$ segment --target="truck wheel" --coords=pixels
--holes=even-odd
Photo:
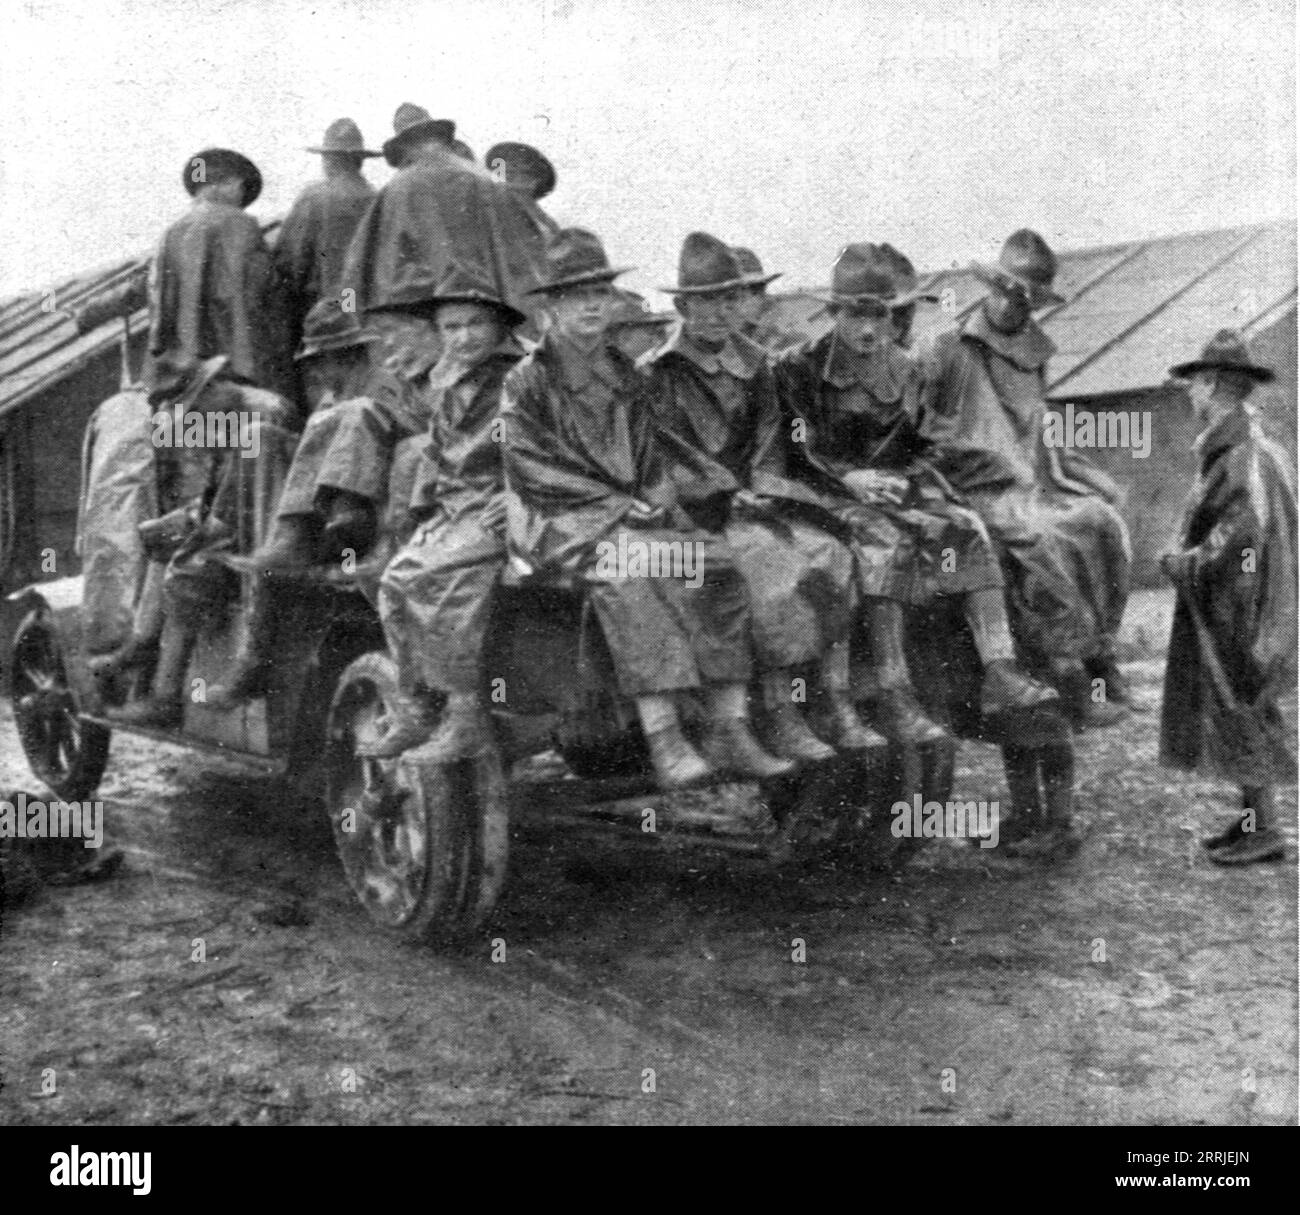
[[[358,748],[381,738],[388,731],[398,691],[397,669],[388,654],[373,651],[353,661],[341,674],[332,699],[327,723],[326,806],[347,882],[373,920],[404,938],[419,941],[455,942],[474,931],[492,912],[504,884],[508,850],[508,786],[499,754],[495,748],[476,758],[445,765],[417,766],[403,759],[378,759],[357,755]]]
[[[16,634],[12,653],[13,699],[17,729],[23,750],[33,772],[60,800],[83,800],[96,790],[106,767],[111,731],[83,717],[76,697],[67,681],[62,652],[57,634],[49,622],[34,611],[25,618]]]

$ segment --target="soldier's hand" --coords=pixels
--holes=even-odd
[[[844,476],[845,483],[853,493],[861,499],[869,502],[883,500],[897,504],[901,504],[908,490],[908,482],[905,477],[875,469],[860,469],[848,472]]]
[[[639,527],[654,527],[663,525],[667,517],[667,512],[664,508],[637,501],[633,506],[627,517],[629,524]]]

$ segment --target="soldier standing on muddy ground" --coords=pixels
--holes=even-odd
[[[1178,591],[1167,661],[1162,708],[1160,755],[1162,764],[1230,781],[1241,789],[1241,814],[1203,844],[1214,864],[1235,866],[1283,859],[1285,843],[1275,820],[1274,784],[1295,782],[1296,772],[1291,737],[1279,707],[1279,697],[1294,688],[1296,676],[1296,495],[1286,454],[1265,436],[1250,398],[1255,387],[1273,381],[1275,372],[1254,362],[1239,334],[1226,330],[1213,337],[1198,358],[1171,368],[1171,374],[1187,381],[1197,426],[1197,478],[1186,508],[1178,549],[1162,555],[1161,566]]]

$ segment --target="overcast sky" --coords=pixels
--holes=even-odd
[[[236,147],[257,161],[267,184],[256,214],[280,214],[318,165],[303,149],[337,116],[351,115],[377,148],[403,100],[454,119],[477,153],[508,137],[538,144],[556,163],[561,184],[546,206],[557,218],[596,229],[616,262],[642,267],[629,286],[673,282],[681,238],[696,227],[753,248],[793,286],[824,282],[837,249],[848,240],[889,240],[928,269],[993,254],[1009,230],[1028,224],[1060,249],[1295,214],[1295,7],[1284,0],[892,0],[173,0],[3,0],[0,292],[31,288],[153,245],[164,225],[188,205],[179,180],[186,157],[208,144]],[[373,160],[367,170],[378,184],[389,170]]]

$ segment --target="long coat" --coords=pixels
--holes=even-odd
[[[285,288],[296,341],[300,334],[302,320],[316,301],[337,293],[351,239],[377,192],[360,174],[348,172],[314,181],[303,189],[283,221],[274,252],[274,260]]]
[[[440,363],[429,376],[430,420],[427,451],[422,459],[413,502],[427,518],[388,564],[379,583],[379,610],[392,652],[396,655],[404,687],[421,683],[432,690],[476,692],[482,676],[483,653],[495,588],[507,558],[503,527],[486,524],[485,514],[502,499],[504,489],[499,410],[502,381],[521,353],[506,344],[469,370]]]
[[[166,230],[152,267],[150,285],[151,309],[149,352],[154,358],[166,351],[181,351],[203,359],[224,353],[229,358],[228,374],[242,381],[287,395],[293,392],[292,346],[281,287],[257,220],[236,206],[199,198],[188,212]]]
[[[954,493],[926,461],[931,444],[921,433],[922,374],[919,365],[895,345],[884,346],[866,360],[853,360],[832,332],[809,347],[793,352],[774,365],[778,391],[791,435],[798,426],[800,442],[792,445],[831,487],[823,490],[842,516],[853,523],[862,559],[894,567],[890,583],[900,597],[923,603],[933,595],[1003,587],[1001,572],[987,533],[977,516],[956,502]],[[907,478],[910,486],[902,503],[884,500],[863,504],[849,492],[842,478],[858,469],[882,470]],[[947,549],[958,555],[949,570]]]
[[[544,253],[547,230],[533,206],[512,189],[451,154],[435,153],[401,170],[381,188],[357,228],[347,254],[339,287],[355,289],[359,311],[389,301],[396,287],[416,271],[419,278],[437,282],[455,265],[477,274],[504,299],[526,309],[523,293],[540,284],[546,271]]]
[[[748,606],[742,582],[724,542],[709,532],[696,530],[677,506],[653,413],[635,366],[614,346],[594,360],[574,357],[550,336],[505,376],[502,398],[508,541],[514,569],[584,587],[606,640],[621,690],[628,697],[693,688],[705,683],[743,683],[751,673]],[[702,579],[696,586],[669,570],[638,577],[631,567],[611,577],[602,557],[634,546],[657,545],[660,552],[692,552]],[[659,507],[665,517],[654,528],[638,520],[645,507]]]
[[[763,348],[743,337],[733,337],[720,352],[711,355],[688,341],[680,331],[666,346],[647,355],[643,365],[657,419],[672,453],[676,493],[698,524],[723,535],[746,582],[752,606],[756,657],[760,671],[771,672],[819,661],[830,646],[846,637],[856,608],[854,555],[847,546],[848,530],[816,488],[793,472],[788,432],[781,414],[774,377]]]
[[[1091,658],[1106,653],[1118,630],[1128,596],[1131,550],[1126,526],[1115,506],[1121,495],[1114,483],[1078,452],[1049,446],[1044,442],[1045,366],[1055,346],[1031,319],[1017,335],[1000,334],[988,322],[981,307],[957,330],[941,334],[925,367],[923,434],[933,445],[935,465],[982,518],[1005,560],[1013,630],[1033,657]]]
[[[1277,697],[1294,686],[1296,673],[1296,493],[1286,456],[1264,436],[1256,418],[1237,409],[1199,440],[1199,473],[1183,519],[1182,547],[1195,553],[1185,586],[1207,625],[1237,704],[1257,711],[1246,716],[1247,730],[1235,730],[1226,720],[1198,642],[1192,617],[1180,594],[1173,621],[1164,686],[1160,752],[1162,762],[1173,767],[1198,770],[1248,786],[1295,780],[1295,766]]]

